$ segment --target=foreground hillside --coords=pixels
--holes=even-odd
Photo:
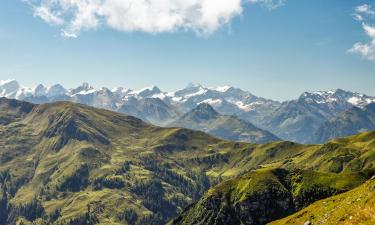
[[[309,221],[313,224],[337,225],[342,224],[342,225],[367,224],[375,224],[375,179],[372,179],[359,187],[345,193],[319,201],[304,209],[286,218],[272,222],[268,225],[295,225],[303,224]]]
[[[189,208],[169,224],[176,225],[194,225],[198,224],[215,225],[242,225],[263,224],[289,215],[297,210],[302,208],[315,201],[341,192],[349,190],[363,182],[363,177],[359,174],[341,175],[300,170],[290,171],[279,169],[260,169],[237,178],[223,182],[211,189],[195,204]]]
[[[285,161],[276,160],[263,165],[258,169],[248,172],[241,172],[239,177],[225,181],[212,188],[196,203],[187,208],[178,217],[171,221],[168,225],[191,225],[195,224],[206,225],[223,225],[227,224],[238,225],[249,225],[264,224],[290,215],[314,202],[352,189],[371,177],[375,172],[373,164],[375,157],[375,131],[355,136],[336,140],[326,144],[301,148],[289,142],[288,153],[294,155],[290,157],[285,157]],[[268,155],[269,158],[280,158],[283,150],[274,150],[275,155]],[[375,189],[369,189],[369,200],[374,193]],[[303,220],[297,220],[296,224],[304,224]],[[370,210],[373,203],[369,204],[366,210]],[[310,214],[314,215],[315,211],[310,209]],[[288,219],[284,224],[291,224]],[[297,214],[296,218],[302,217]]]
[[[0,106],[0,224],[14,224],[18,222],[42,224],[163,224],[175,217],[190,204],[197,201],[211,187],[220,182],[260,168],[283,168],[286,172],[298,169],[322,173],[335,174],[339,177],[350,174],[354,177],[342,187],[328,194],[332,194],[346,190],[360,184],[371,175],[374,168],[375,132],[370,132],[344,139],[340,139],[324,145],[302,145],[289,142],[276,142],[263,145],[231,142],[214,138],[201,132],[178,128],[162,128],[150,125],[130,116],[73,103],[61,102],[39,105],[1,98]]]

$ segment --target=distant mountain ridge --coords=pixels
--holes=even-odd
[[[353,107],[341,113],[337,116],[321,125],[315,133],[311,142],[318,143],[322,143],[335,138],[344,136],[348,136],[367,131],[375,130],[375,103],[371,103],[363,108]]]
[[[309,143],[312,137],[323,124],[345,111],[353,107],[363,108],[369,104],[375,102],[375,97],[339,89],[328,91],[305,92],[298,99],[282,102],[256,96],[249,92],[231,86],[213,87],[208,88],[198,84],[190,84],[185,88],[172,92],[165,92],[154,86],[143,88],[139,90],[133,90],[121,87],[111,89],[107,88],[97,89],[85,83],[76,88],[68,89],[59,84],[48,87],[41,84],[33,88],[25,87],[21,85],[15,80],[0,81],[0,97],[5,97],[28,101],[34,103],[45,103],[59,101],[70,101],[129,114],[156,125],[165,126],[196,107],[200,104],[205,103],[209,104],[219,113],[225,115],[234,115],[243,120],[247,121],[264,130],[268,130],[283,139],[303,143]]]
[[[222,115],[213,109],[212,106],[206,103],[200,103],[197,107],[185,114],[180,118],[170,124],[169,126],[182,127],[190,129],[203,131],[216,137],[222,138],[228,140],[237,141],[241,141],[257,143],[266,143],[274,141],[279,141],[280,139],[271,133],[267,131],[258,128],[249,122],[242,120],[235,116]]]
[[[285,140],[290,140],[302,143],[309,143],[310,140],[319,127],[339,114],[355,106],[361,108],[375,101],[375,97],[370,97],[363,94],[355,93],[338,89],[333,91],[307,92],[303,93],[298,99],[284,102],[274,111],[260,119],[260,127],[268,130]]]

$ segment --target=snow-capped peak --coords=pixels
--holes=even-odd
[[[232,86],[218,86],[220,87],[212,88],[212,89],[217,91],[220,92],[224,92],[228,91],[231,87]]]
[[[157,90],[155,91],[160,91],[160,90],[157,86],[153,85],[147,87],[145,87],[136,91],[133,92],[136,93],[140,93],[146,91],[150,90],[149,91]]]
[[[20,89],[20,87],[19,83],[15,80],[14,79],[10,79],[8,80],[0,81],[0,88],[3,89],[7,89],[9,91],[16,91],[19,87]]]
[[[128,93],[130,90],[126,88],[120,87],[116,87],[111,90],[113,93]]]
[[[315,102],[316,103],[320,104],[324,104],[336,102],[348,103],[354,106],[360,107],[364,107],[366,105],[370,103],[375,102],[375,97],[371,97],[355,92],[345,91],[341,89],[335,89],[337,90],[323,91],[306,92],[301,95],[300,100],[303,100],[309,103]]]
[[[70,90],[70,95],[74,96],[75,95],[85,95],[93,93],[97,90],[91,86],[86,82],[83,83],[83,84],[76,88]]]
[[[7,97],[15,97],[16,92],[20,89],[20,85],[19,84],[16,80],[12,79],[10,80],[8,80],[0,81],[0,96]]]
[[[161,91],[158,87],[153,85],[153,86],[146,87],[139,90],[129,92],[130,95],[142,97],[149,97],[156,94],[160,94],[161,92]]]
[[[19,83],[14,79],[9,79],[5,80],[0,80],[0,86],[10,83],[15,83],[13,82]]]

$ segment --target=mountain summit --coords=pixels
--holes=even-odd
[[[206,103],[202,103],[200,104],[190,112],[184,115],[181,119],[188,119],[192,120],[197,123],[205,121],[212,119],[216,119],[219,115],[219,113],[215,111],[211,105]]]

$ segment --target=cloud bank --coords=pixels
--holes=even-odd
[[[362,27],[365,33],[370,40],[366,43],[361,42],[355,43],[351,49],[350,48],[348,52],[358,54],[365,58],[366,59],[371,61],[375,61],[375,26],[369,24],[375,19],[375,7],[367,4],[365,4],[357,7],[356,6],[355,12],[353,15],[356,20],[361,22],[362,23]]]
[[[102,26],[106,26],[119,31],[128,32],[138,32],[155,33],[185,31],[191,31],[201,35],[209,35],[216,31],[221,27],[229,23],[235,17],[241,15],[245,4],[260,4],[268,8],[273,9],[283,5],[286,0],[27,0],[33,9],[34,16],[39,17],[47,23],[53,25],[61,27],[61,32],[64,37],[73,38],[77,37],[82,31],[87,30],[95,29]]]

